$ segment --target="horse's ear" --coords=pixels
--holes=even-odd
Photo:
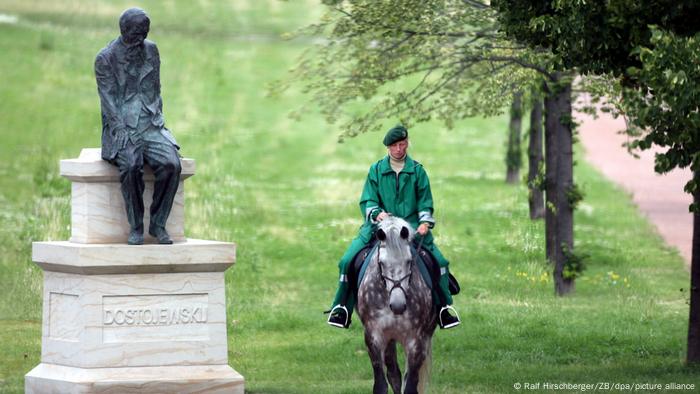
[[[381,241],[385,241],[386,239],[386,234],[382,229],[378,229],[376,233],[377,238]]]
[[[400,232],[400,235],[402,239],[408,239],[410,233],[407,227],[403,226]]]

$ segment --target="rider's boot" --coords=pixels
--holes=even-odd
[[[437,289],[435,293],[437,294],[440,307],[438,314],[438,322],[441,329],[448,329],[459,325],[461,322],[456,310],[451,306],[452,302],[452,298],[448,287],[448,271],[445,269],[434,267],[433,276],[433,286]]]
[[[330,312],[327,322],[329,325],[340,328],[348,328],[351,322],[351,313],[352,309],[348,309],[354,307],[354,297],[351,296],[346,276],[342,275],[333,303]]]
[[[440,309],[438,313],[438,322],[441,329],[448,329],[459,325],[461,322],[456,310],[451,306],[452,298],[449,292],[447,280],[448,275],[446,269],[445,271],[439,270],[440,276],[436,281],[434,278],[434,286],[437,286],[437,293],[440,306]]]
[[[350,324],[350,319],[348,309],[343,305],[338,304],[331,309],[329,317],[327,323],[332,326],[340,328],[348,328]]]

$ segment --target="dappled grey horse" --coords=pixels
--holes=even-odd
[[[406,355],[405,393],[423,392],[428,382],[431,359],[431,341],[437,322],[437,317],[430,288],[423,281],[415,260],[412,256],[410,243],[415,233],[407,222],[397,217],[388,217],[379,223],[377,234],[380,243],[373,255],[358,290],[357,310],[365,329],[365,339],[374,372],[374,393],[384,393],[388,391],[387,378],[395,394],[401,393],[402,381],[400,369],[398,365],[396,343],[400,343],[403,347]]]

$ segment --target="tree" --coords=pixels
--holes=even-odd
[[[572,96],[572,74],[568,72],[557,72],[545,81],[544,87],[545,93],[544,105],[545,111],[545,187],[546,205],[545,220],[546,242],[546,258],[555,265],[553,274],[556,295],[565,295],[574,290],[575,279],[581,272],[581,267],[573,264],[577,259],[574,253],[574,221],[573,213],[576,202],[569,198],[576,189],[573,178]]]
[[[303,55],[288,81],[279,87],[284,88],[290,83],[299,83],[312,97],[329,123],[342,122],[340,140],[369,131],[378,131],[386,126],[385,122],[395,123],[397,119],[409,125],[434,119],[439,120],[452,129],[455,121],[474,116],[489,116],[501,114],[510,103],[515,92],[530,85],[539,69],[545,71],[544,56],[525,52],[498,33],[493,10],[474,0],[392,0],[380,2],[369,0],[326,0],[328,11],[319,22],[297,33],[323,37],[323,41]],[[358,112],[356,102],[368,102],[372,105],[367,112]]]
[[[522,162],[521,135],[522,115],[523,108],[522,99],[523,93],[520,90],[513,95],[513,100],[511,105],[510,114],[509,132],[508,136],[506,158],[506,182],[512,184],[518,183],[520,177],[519,173]]]
[[[690,166],[694,177],[685,185],[685,191],[693,195],[693,203],[690,208],[694,217],[692,244],[689,325],[688,334],[687,363],[700,363],[700,111],[700,33],[690,37],[680,37],[670,32],[653,28],[649,46],[643,46],[637,51],[641,66],[630,68],[627,72],[634,80],[636,87],[630,87],[623,90],[624,100],[620,103],[631,123],[643,137],[635,145],[645,150],[654,145],[667,148],[665,152],[656,154],[655,170],[660,173],[665,173],[677,167],[684,168]]]
[[[567,265],[567,256],[573,254],[573,221],[567,198],[555,198],[571,194],[571,169],[555,170],[554,165],[572,165],[572,160],[561,156],[571,155],[571,135],[570,93],[571,73],[556,69],[550,52],[542,49],[531,50],[507,40],[499,30],[494,9],[475,0],[393,0],[382,2],[367,0],[326,0],[330,10],[318,23],[307,28],[304,33],[324,37],[319,45],[302,56],[288,83],[299,82],[319,106],[329,122],[344,121],[340,141],[366,131],[377,130],[398,119],[409,126],[413,123],[439,119],[450,129],[456,120],[478,115],[488,116],[501,113],[512,100],[513,94],[520,90],[526,91],[543,79],[551,96],[545,105],[546,132],[551,138],[550,147],[559,147],[557,155],[546,153],[548,170],[558,177],[570,177],[545,182],[549,186],[547,204],[557,215],[545,224],[551,245],[553,252],[548,255],[558,268],[554,270],[557,294],[563,295],[572,289],[576,272]],[[355,111],[357,101],[371,102],[371,109],[366,112]],[[561,137],[565,143],[569,146],[560,146]],[[563,275],[573,272],[567,279]]]
[[[542,133],[543,103],[538,94],[533,94],[537,91],[533,89],[532,102],[532,108],[530,114],[530,119],[528,155],[528,177],[527,181],[528,189],[528,197],[530,218],[533,220],[544,218],[545,214],[545,209],[543,191],[543,174],[544,168],[543,164]]]
[[[700,94],[697,87],[699,82],[698,35],[700,28],[696,22],[700,4],[695,1],[650,0],[646,1],[618,0],[573,1],[519,0],[495,0],[494,4],[507,34],[533,47],[549,48],[565,67],[574,68],[584,73],[597,73],[619,78],[623,100],[616,103],[619,110],[628,117],[640,138],[632,145],[646,150],[654,144],[668,148],[666,152],[657,155],[655,171],[664,172],[676,167],[691,167],[695,176],[685,186],[686,191],[693,194],[695,200],[690,209],[694,212],[693,249],[691,264],[690,311],[687,362],[700,363],[700,224],[699,220],[700,158],[700,119],[698,113]]]

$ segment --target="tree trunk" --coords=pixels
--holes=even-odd
[[[506,182],[510,184],[516,184],[519,180],[519,171],[522,163],[521,142],[522,106],[522,92],[516,92],[513,97],[510,116],[509,136],[506,157],[507,172],[506,177]]]
[[[688,335],[687,346],[687,364],[694,364],[700,363],[700,212],[693,212],[694,219],[692,243],[691,271],[690,290],[690,303]],[[700,205],[700,190],[696,190],[693,194],[695,206]],[[700,172],[695,170],[694,175],[695,182],[700,182]]]
[[[533,99],[533,107],[531,111],[530,118],[529,146],[528,150],[529,162],[528,182],[529,194],[529,208],[530,218],[533,220],[544,218],[545,214],[544,197],[541,185],[536,184],[539,174],[541,164],[543,160],[542,121],[543,104],[541,98]]]
[[[549,260],[554,266],[555,293],[561,297],[574,290],[574,278],[564,278],[564,272],[567,256],[574,251],[573,244],[573,210],[569,202],[568,193],[573,186],[572,116],[571,101],[571,83],[561,84],[562,73],[556,73],[553,81],[548,82],[548,92],[545,102],[546,111],[545,130],[546,189],[547,209],[545,221],[547,237],[547,255]]]
[[[549,87],[545,85],[546,96],[544,100],[545,114],[545,194],[546,194],[545,225],[546,258],[550,263],[554,263],[554,246],[556,243],[556,236],[555,232],[556,226],[556,195],[555,191],[556,185],[556,172],[558,157],[559,156],[557,152],[558,144],[555,144],[555,131],[558,120],[556,109],[554,93],[550,91]]]

